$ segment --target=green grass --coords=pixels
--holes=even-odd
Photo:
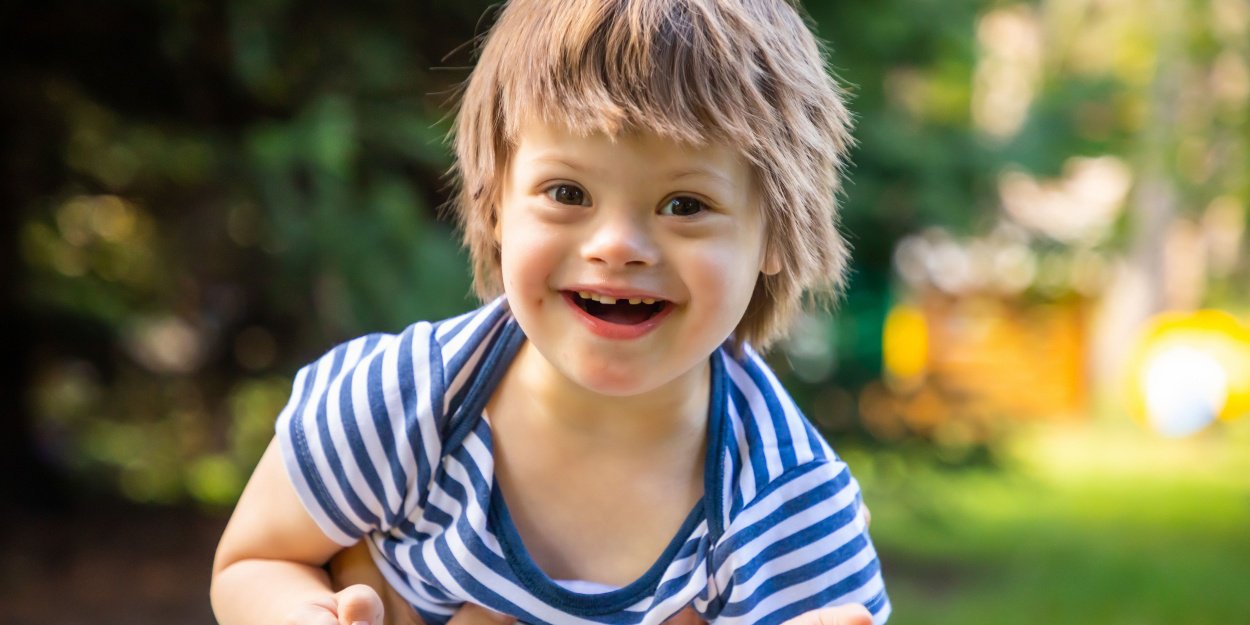
[[[1250,418],[1184,440],[1162,439],[1129,425],[1125,427],[1090,426],[1041,429],[1018,436],[1002,452],[1004,468],[944,469],[907,451],[842,452],[860,480],[873,513],[872,530],[894,606],[894,625],[1074,623],[1125,625],[1185,625],[1250,623]]]

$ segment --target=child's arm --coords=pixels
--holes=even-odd
[[[266,450],[243,492],[219,544],[214,561],[211,591],[212,607],[220,625],[233,625],[298,623],[302,625],[350,625],[362,621],[375,625],[382,625],[383,607],[377,593],[367,586],[353,585],[335,594],[323,565],[343,547],[326,536],[302,505],[282,463],[281,452],[275,440]]]

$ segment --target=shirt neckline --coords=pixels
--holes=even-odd
[[[709,356],[711,366],[708,413],[707,445],[704,476],[704,492],[659,558],[636,580],[619,589],[598,593],[581,593],[561,585],[546,575],[531,558],[513,522],[505,501],[492,475],[491,480],[491,502],[488,518],[505,556],[506,561],[519,581],[530,593],[555,607],[580,616],[593,616],[621,611],[650,596],[657,588],[664,574],[701,522],[707,519],[709,534],[713,540],[719,537],[721,526],[721,497],[723,474],[720,459],[725,428],[724,369],[719,352],[723,347]],[[480,421],[486,404],[508,366],[527,338],[514,319],[509,318],[482,360],[485,371],[475,382],[462,407],[466,412],[457,430],[465,434]]]

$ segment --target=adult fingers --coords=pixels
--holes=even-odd
[[[335,594],[338,609],[339,625],[384,625],[384,610],[382,601],[378,594],[372,587],[362,584],[356,584],[347,587]]]
[[[701,619],[692,607],[688,607],[663,622],[663,625],[704,625],[705,621]]]
[[[516,618],[502,614],[478,605],[465,602],[449,620],[448,625],[511,625],[516,622]]]
[[[861,505],[861,509],[863,514],[866,525],[870,525],[871,521],[871,513],[869,507],[865,504],[866,505]]]
[[[820,609],[805,613],[786,622],[782,625],[872,625],[872,616],[863,605],[853,604]]]

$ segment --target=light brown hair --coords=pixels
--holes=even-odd
[[[763,348],[785,333],[805,294],[832,303],[843,287],[849,250],[836,227],[840,176],[851,141],[850,118],[840,89],[826,69],[824,49],[795,5],[785,0],[511,0],[488,34],[463,95],[454,128],[456,163],[452,172],[458,189],[453,205],[474,264],[475,291],[485,300],[501,293],[500,256],[492,231],[503,178],[520,123],[529,115],[583,133],[651,132],[681,142],[723,141],[740,149],[752,167],[762,196],[767,248],[781,263],[780,273],[761,276],[733,339]]]

